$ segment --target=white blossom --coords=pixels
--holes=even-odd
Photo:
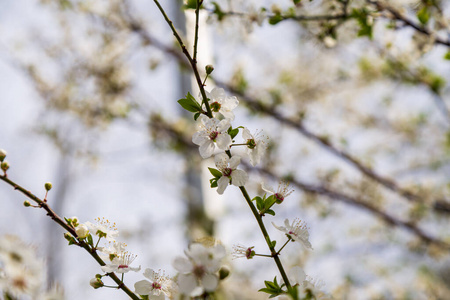
[[[110,241],[114,242],[116,237],[119,235],[117,228],[115,223],[112,223],[108,220],[104,218],[100,219],[101,218],[97,218],[96,220],[95,218],[96,224],[94,224],[90,222],[86,222],[84,223],[88,228],[90,232],[97,236],[106,238],[109,242]]]
[[[293,224],[289,224],[289,220],[285,218],[284,225],[286,226],[279,226],[275,225],[272,221],[273,226],[277,229],[283,232],[294,241],[298,241],[303,244],[304,247],[312,250],[311,242],[310,244],[309,239],[309,234],[307,226],[306,228],[306,223],[297,218],[291,223]]]
[[[79,224],[75,229],[75,233],[76,232],[78,238],[86,238],[89,233],[89,229],[88,229],[87,225],[83,224]]]
[[[171,279],[167,276],[160,270],[157,272],[151,269],[147,268],[143,274],[148,280],[142,280],[135,283],[135,290],[137,294],[142,295],[150,295],[149,299],[155,300],[159,299],[163,300],[166,294],[169,298],[171,295],[171,291],[173,283]]]
[[[136,256],[132,254],[127,251],[124,251],[125,244],[121,243],[114,243],[112,247],[107,249],[102,249],[99,251],[105,252],[110,251],[109,256],[110,263],[105,265],[106,266],[101,266],[102,271],[109,273],[115,272],[118,273],[126,273],[130,271],[136,271],[134,272],[140,271],[141,267],[132,267],[130,266],[136,257]]]
[[[278,204],[282,203],[286,197],[287,197],[295,190],[290,190],[289,187],[289,183],[288,183],[284,181],[280,181],[278,187],[277,192],[271,187],[266,186],[265,183],[262,183],[262,189],[267,192],[273,194]]]
[[[226,132],[230,126],[230,121],[226,119],[220,121],[214,118],[209,118],[203,115],[200,115],[199,120],[198,131],[193,135],[192,142],[200,146],[199,151],[202,158],[208,158],[213,154],[215,149],[215,145],[222,150],[229,150],[232,142],[231,136]]]
[[[253,136],[247,128],[244,128],[242,132],[242,136],[244,140],[247,147],[247,152],[250,158],[250,161],[253,167],[254,166],[259,163],[267,148],[267,142],[268,138],[260,131],[256,132]]]
[[[248,247],[241,245],[234,245],[233,248],[232,255],[233,259],[244,257],[248,259],[252,259],[255,255],[255,251],[252,249],[255,247]]]
[[[183,257],[176,257],[173,263],[173,267],[180,273],[178,276],[178,284],[180,292],[193,297],[198,296],[205,292],[213,292],[217,287],[219,282],[219,278],[217,274],[221,266],[221,262],[225,255],[226,254],[225,249],[222,245],[218,245],[208,248],[199,243],[195,243],[190,246],[188,250],[185,251],[187,258]]]
[[[238,99],[234,96],[226,96],[224,89],[220,88],[213,88],[211,92],[206,92],[206,95],[210,102],[208,102],[214,117],[217,118],[220,113],[227,120],[233,121],[235,117],[232,110],[237,107],[239,103]]]
[[[218,186],[217,191],[220,194],[222,194],[230,183],[236,186],[244,186],[248,180],[248,176],[245,171],[236,169],[240,162],[240,156],[234,156],[229,158],[227,154],[222,153],[215,156],[215,164],[216,166],[222,174],[222,176],[217,182]]]

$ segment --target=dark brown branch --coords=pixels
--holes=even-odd
[[[29,191],[19,185],[11,180],[5,175],[0,175],[0,179],[10,185],[16,190],[20,191],[22,193],[31,200],[37,203],[39,207],[45,210],[50,218],[70,233],[73,237],[77,239],[78,246],[83,248],[102,266],[107,264],[100,258],[95,249],[91,249],[89,245],[82,240],[78,239],[77,235],[74,228],[70,226],[60,217],[52,210],[48,203],[42,200]],[[136,300],[141,299],[133,293],[114,273],[106,273],[130,298]]]
[[[376,6],[379,11],[388,11],[392,15],[393,19],[400,21],[407,26],[411,27],[418,32],[426,35],[431,37],[432,36],[435,38],[434,43],[444,45],[450,47],[450,39],[443,39],[437,36],[429,29],[423,26],[416,23],[408,18],[391,6],[381,1],[366,0],[367,2]]]
[[[386,223],[390,225],[404,229],[408,231],[419,238],[427,244],[433,244],[445,249],[450,250],[450,245],[437,238],[433,237],[426,233],[411,222],[401,220],[383,211],[379,208],[369,203],[360,200],[352,196],[347,195],[322,186],[309,184],[294,179],[289,181],[295,186],[308,193],[324,196],[331,200],[336,200],[355,207],[369,212],[382,220]],[[173,140],[182,145],[191,151],[198,152],[198,146],[194,145],[190,139],[182,132],[176,129],[160,117],[153,117],[149,124],[150,128],[170,139]],[[261,168],[254,168],[244,161],[240,163],[249,171],[257,171],[277,181],[283,179],[267,169]]]

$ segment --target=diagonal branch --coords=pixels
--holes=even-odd
[[[83,240],[78,239],[77,235],[74,228],[70,226],[59,216],[53,211],[46,201],[41,200],[41,199],[32,193],[16,183],[11,180],[5,175],[0,175],[0,180],[2,180],[14,188],[14,190],[18,190],[31,200],[37,203],[39,207],[45,210],[50,218],[59,225],[69,232],[72,236],[76,238],[79,246],[83,248],[97,261],[99,265],[103,266],[107,264],[100,258],[95,249],[91,249]],[[106,273],[118,286],[118,288],[123,290],[130,298],[136,300],[141,299],[133,293],[114,273]]]
[[[430,235],[419,228],[414,223],[398,219],[398,218],[383,211],[379,208],[371,204],[353,197],[323,186],[308,184],[295,179],[289,181],[305,192],[323,196],[331,200],[336,200],[355,207],[359,209],[367,211],[382,220],[389,225],[391,225],[408,231],[427,244],[433,244],[445,249],[450,250],[450,245],[443,241]],[[173,141],[184,146],[191,151],[198,152],[198,147],[187,137],[185,133],[168,123],[160,117],[151,118],[149,126],[152,129]],[[264,168],[254,168],[244,161],[240,163],[249,171],[259,172],[271,178],[276,181],[279,181],[283,178]]]

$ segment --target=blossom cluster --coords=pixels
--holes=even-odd
[[[234,138],[239,130],[239,127],[233,130],[231,123],[235,117],[232,109],[237,107],[239,103],[238,99],[234,96],[230,97],[226,95],[223,89],[219,88],[215,88],[210,92],[206,93],[213,117],[210,118],[205,115],[199,115],[197,129],[192,138],[193,143],[199,145],[199,151],[202,158],[208,158],[215,154],[216,148],[226,152],[215,155],[215,164],[220,172],[217,182],[217,192],[222,195],[226,188],[230,184],[237,186],[244,186],[248,179],[246,172],[237,168],[241,160],[240,156],[235,155],[231,156],[230,148],[239,145],[246,147],[247,153],[250,159],[250,163],[254,166],[259,163],[264,154],[267,147],[267,137],[260,131],[252,135],[248,129],[243,126],[242,133],[243,142],[239,144],[233,144]]]
[[[4,295],[8,299],[16,299],[29,298],[39,300],[64,299],[64,295],[63,290],[56,286],[48,290],[43,290],[42,287],[45,286],[44,278],[46,277],[45,272],[44,261],[38,257],[34,248],[26,244],[17,237],[9,235],[0,236],[0,295]]]

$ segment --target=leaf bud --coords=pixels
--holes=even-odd
[[[5,158],[7,154],[7,153],[4,149],[0,149],[0,162],[4,162],[3,161]]]
[[[222,266],[219,271],[219,276],[220,280],[222,280],[228,277],[230,273],[230,269],[226,266]]]
[[[23,205],[26,207],[30,207],[31,205],[31,203],[27,200],[25,201],[24,201]]]
[[[50,182],[46,182],[44,186],[45,186],[46,191],[50,191],[52,188],[52,183]]]
[[[206,65],[205,70],[206,70],[206,74],[209,75],[214,71],[214,67],[211,65]]]
[[[95,289],[97,289],[104,286],[104,283],[100,280],[102,279],[100,279],[96,277],[97,278],[92,278],[90,281],[90,286],[91,286]]]

